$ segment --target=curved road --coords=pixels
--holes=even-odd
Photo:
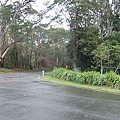
[[[99,92],[92,91],[88,90],[60,85],[44,81],[40,79],[38,79],[38,77],[40,73],[16,73],[14,74],[0,74],[0,120],[120,120],[120,95],[117,95]]]

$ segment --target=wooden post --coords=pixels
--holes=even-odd
[[[101,76],[103,73],[103,63],[101,58]]]

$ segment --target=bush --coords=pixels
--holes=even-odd
[[[113,71],[109,71],[111,72],[105,74],[105,78],[104,78],[107,86],[111,87],[120,88],[120,76],[116,75]]]
[[[57,78],[61,78],[61,77],[65,71],[65,69],[61,68],[57,69],[57,68],[53,70],[52,75],[52,76]]]
[[[4,68],[0,68],[0,72],[13,72],[13,70],[11,69]]]
[[[60,79],[64,80],[71,81],[82,84],[87,84],[91,85],[104,86],[102,85],[106,86],[120,89],[120,76],[116,75],[114,72],[110,72],[103,75],[102,75],[99,73],[94,71],[86,72],[75,72],[70,70],[62,69],[64,68],[61,68],[53,70],[52,75],[52,76],[57,78]]]

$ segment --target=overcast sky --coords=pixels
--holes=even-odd
[[[46,1],[50,1],[51,4],[53,1],[54,0],[36,0],[34,4],[33,4],[36,9],[39,10],[43,10],[45,7],[43,3],[48,2]]]
[[[36,1],[33,5],[34,9],[38,10],[37,11],[43,10],[47,7],[44,6],[44,3],[47,3],[45,2],[50,1],[49,5],[50,4],[52,4],[54,0],[36,0]],[[52,25],[55,27],[65,27],[63,28],[68,29],[67,24],[68,23],[60,24],[58,22],[56,23],[57,22],[52,22],[51,26]],[[46,18],[42,20],[42,23],[48,23],[49,21],[49,19],[46,19]],[[54,11],[55,10],[49,12],[49,13],[51,16],[55,16],[55,12]]]

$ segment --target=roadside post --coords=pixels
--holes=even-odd
[[[43,77],[45,73],[43,69],[42,71],[42,75]]]

